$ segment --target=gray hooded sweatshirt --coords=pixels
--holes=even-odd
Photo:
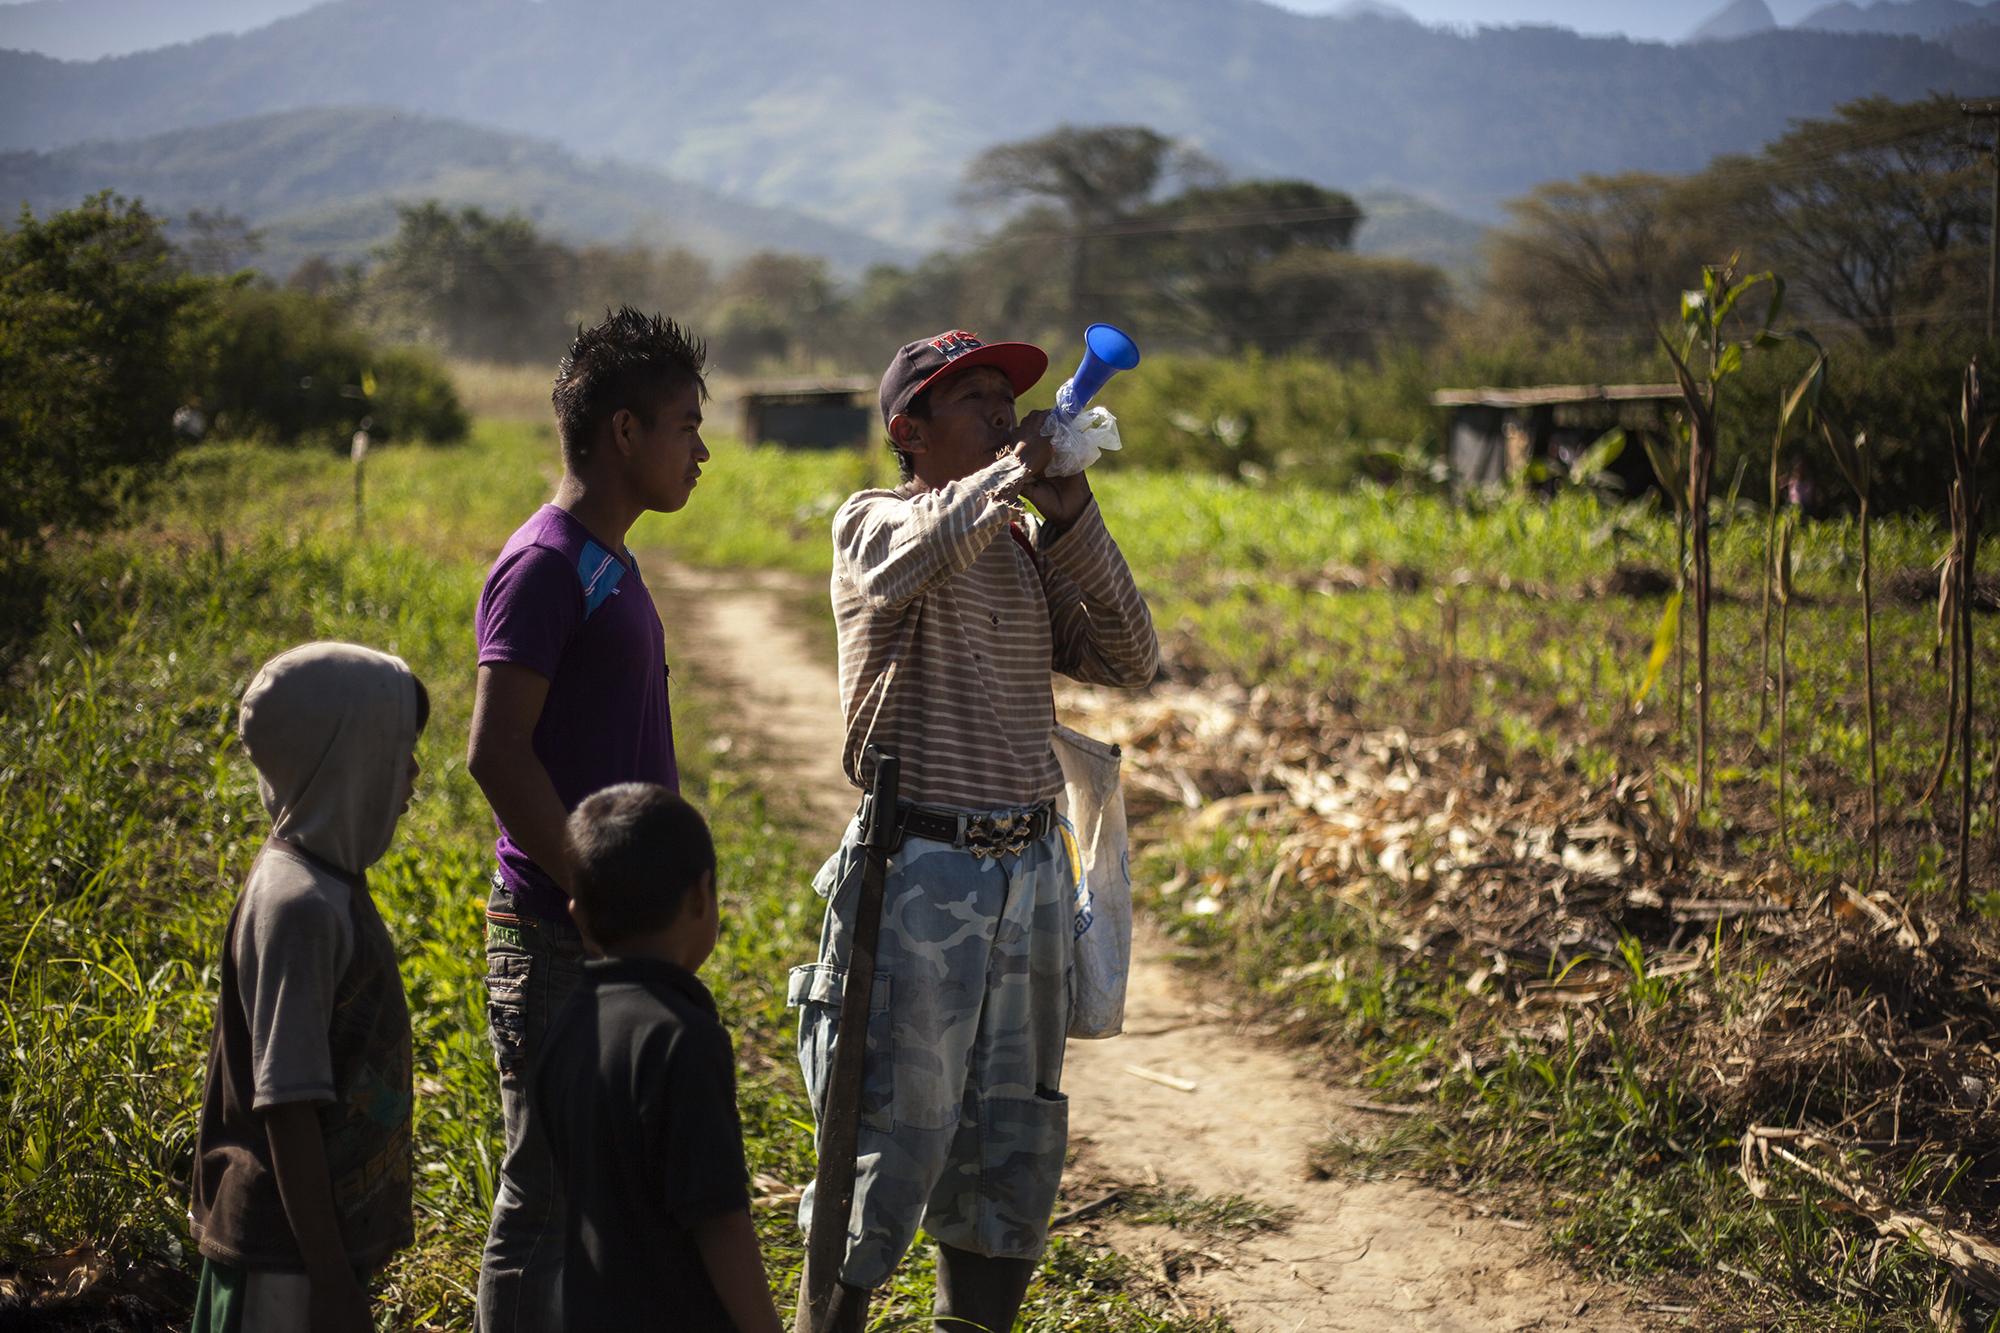
[[[392,943],[362,875],[388,848],[407,790],[407,768],[418,731],[415,678],[401,659],[353,644],[315,643],[295,648],[266,663],[244,695],[239,729],[274,827],[231,914],[198,1143],[191,1222],[204,1256],[244,1268],[299,1271],[304,1265],[277,1192],[262,1111],[293,1101],[316,1105],[347,1258],[359,1269],[373,1269],[411,1240],[410,1177],[411,1050],[409,1017]]]

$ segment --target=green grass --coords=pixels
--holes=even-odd
[[[1794,1205],[1751,1202],[1735,1172],[1737,1126],[1681,1079],[1670,1051],[1690,1025],[1708,1021],[1673,979],[1648,975],[1646,950],[1630,941],[1633,980],[1593,1028],[1525,1036],[1467,996],[1467,966],[1404,948],[1403,884],[1363,873],[1332,896],[1272,875],[1286,828],[1249,822],[1164,846],[1140,871],[1141,885],[1194,884],[1149,906],[1174,932],[1306,1040],[1321,1042],[1391,1097],[1430,1109],[1373,1138],[1329,1144],[1327,1164],[1352,1171],[1398,1170],[1507,1195],[1546,1223],[1551,1245],[1590,1271],[1643,1281],[1727,1327],[1927,1329],[1939,1269],[1911,1244],[1881,1245],[1810,1192]],[[1672,521],[1645,506],[1607,505],[1582,493],[1457,505],[1440,497],[1358,488],[1338,493],[1120,470],[1095,485],[1178,666],[1335,703],[1358,726],[1471,727],[1502,756],[1551,766],[1602,790],[1623,775],[1647,777],[1662,807],[1691,776],[1692,632],[1685,727],[1676,723],[1674,667],[1635,705],[1663,599],[1610,595],[1603,585],[1622,566],[1673,568]],[[1706,846],[1734,869],[1779,865],[1810,887],[1860,881],[1865,868],[1865,742],[1856,526],[1844,519],[1807,525],[1798,538],[1800,600],[1792,613],[1788,847],[1775,837],[1775,722],[1757,723],[1762,518],[1750,513],[1718,529],[1712,654],[1717,800],[1703,826]],[[1891,571],[1929,569],[1946,539],[1921,516],[1877,523],[1876,654],[1886,830],[1885,886],[1900,896],[1942,902],[1957,797],[1915,808],[1936,758],[1945,684],[1929,664],[1935,610],[1884,595]],[[756,449],[718,455],[699,502],[730,516],[726,557],[711,534],[660,524],[657,540],[692,562],[761,563],[823,575],[831,568],[824,521],[861,471],[880,484],[881,462]],[[1774,952],[1725,932],[1717,988],[1744,996],[1766,983]],[[1976,1200],[1986,1181],[1956,1179],[1949,1167],[1898,1172],[1899,1198]],[[2000,623],[1977,618],[1981,666],[2000,661]],[[1990,773],[1996,741],[1990,720],[1978,740],[1978,772]],[[1230,885],[1272,885],[1268,911]],[[1991,806],[1976,811],[1975,838],[1992,838]],[[2000,570],[2000,541],[1987,541],[1981,568]],[[1832,1072],[1816,1094],[1830,1106],[1842,1095]]]
[[[418,1035],[419,1244],[384,1277],[394,1326],[463,1326],[497,1159],[497,1101],[482,1012],[479,908],[490,825],[461,759],[470,699],[470,609],[488,558],[556,477],[553,435],[539,424],[488,420],[457,450],[385,449],[369,459],[364,523],[356,536],[351,471],[337,458],[224,445],[195,451],[127,532],[65,544],[44,570],[40,614],[0,696],[0,976],[0,1108],[0,1257],[85,1242],[186,1265],[183,1215],[197,1091],[211,1021],[220,930],[264,823],[234,732],[235,700],[262,659],[306,637],[351,637],[403,654],[431,686],[435,707],[419,798],[373,882],[401,947]],[[1672,530],[1654,513],[1571,497],[1463,510],[1436,498],[1243,485],[1121,471],[1099,485],[1107,513],[1183,666],[1338,699],[1362,722],[1469,726],[1598,782],[1640,766],[1671,775],[1686,763],[1667,694],[1629,708],[1658,606],[1594,591],[1619,564],[1669,564]],[[1286,910],[1263,920],[1155,909],[1264,1001],[1297,1012],[1304,1032],[1349,1044],[1385,1091],[1432,1098],[1445,1113],[1334,1154],[1356,1169],[1410,1169],[1476,1183],[1532,1173],[1545,1181],[1555,1244],[1594,1269],[1669,1278],[1726,1264],[1792,1297],[1773,1317],[1897,1328],[1914,1319],[1934,1270],[1901,1248],[1856,1259],[1854,1233],[1815,1210],[1747,1208],[1723,1140],[1686,1090],[1656,1079],[1635,1045],[1501,1042],[1468,1068],[1451,1058],[1466,1008],[1462,977],[1385,936],[1397,886],[1369,879],[1333,902],[1276,889]],[[687,786],[716,822],[732,923],[708,973],[738,1041],[753,1172],[797,1184],[809,1163],[779,977],[810,950],[818,906],[805,890],[816,855],[743,773],[701,743],[712,701],[693,679],[675,695]],[[1794,615],[1794,869],[1808,877],[1856,874],[1861,754],[1853,527],[1833,522],[1803,534],[1801,588],[1817,600]],[[827,518],[848,491],[892,477],[885,458],[751,450],[721,439],[690,511],[643,521],[632,539],[697,564],[828,572]],[[1719,608],[1716,656],[1725,833],[1744,857],[1770,851],[1768,743],[1745,699],[1754,667],[1756,522],[1720,533],[1717,568],[1738,599]],[[1891,809],[1927,774],[1941,685],[1927,669],[1929,611],[1887,606],[1877,627]],[[1178,1328],[1115,1257],[1059,1239],[1030,1307],[1035,1329]],[[1232,826],[1171,850],[1141,878],[1159,884],[1178,866],[1222,882],[1268,882],[1277,832]],[[1941,540],[1930,524],[1897,520],[1875,534],[1883,568],[1927,564]],[[1933,829],[1899,824],[1911,892],[1942,887]],[[758,1212],[781,1289],[799,1262],[788,1208]],[[930,1274],[917,1255],[884,1304],[891,1318],[927,1309]],[[1675,1007],[1639,975],[1627,1000],[1637,1034]],[[1441,595],[1456,605],[1457,666],[1443,667]],[[1162,1218],[1190,1222],[1213,1204],[1163,1198]],[[1879,1299],[1856,1306],[1853,1290],[1868,1262]],[[1982,620],[1981,661],[2000,660],[1992,624]]]
[[[212,1023],[223,925],[267,822],[235,734],[237,700],[260,662],[303,639],[348,637],[403,655],[434,700],[417,799],[369,881],[399,947],[415,1032],[418,1243],[381,1276],[383,1322],[392,1328],[466,1328],[500,1148],[497,1084],[484,1024],[482,914],[492,824],[462,759],[472,693],[471,614],[487,563],[508,531],[549,492],[553,444],[543,429],[488,421],[458,450],[387,449],[370,458],[365,528],[354,535],[350,470],[341,459],[222,444],[191,453],[131,529],[64,544],[48,563],[42,614],[0,695],[0,1000],[0,1262],[80,1244],[193,1271],[184,1218],[200,1086]],[[693,680],[675,693],[684,787],[715,825],[727,917],[721,945],[704,971],[739,1047],[741,1111],[752,1173],[785,1187],[810,1178],[810,1122],[795,1064],[782,978],[814,948],[820,905],[807,888],[822,849],[801,844],[794,822],[703,741],[718,701]],[[1111,1259],[1061,1241],[1031,1296],[1027,1323],[1036,1330],[1184,1330],[1207,1326],[1159,1312]],[[789,1204],[756,1209],[782,1309],[798,1271],[800,1243]],[[890,1315],[928,1310],[930,1270],[915,1257],[883,1304]]]

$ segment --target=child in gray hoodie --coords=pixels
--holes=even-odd
[[[401,659],[350,643],[312,643],[287,651],[263,666],[244,696],[239,729],[273,825],[230,917],[195,1163],[190,1223],[204,1259],[193,1333],[268,1329],[371,1330],[364,1280],[413,1237],[411,1207],[411,1026],[394,947],[369,893],[364,871],[386,852],[419,772],[413,748],[427,720],[429,698]]]

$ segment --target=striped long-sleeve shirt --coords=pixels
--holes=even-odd
[[[873,742],[900,754],[902,799],[974,811],[1024,806],[1056,797],[1063,781],[1050,741],[1054,720],[1051,669],[1085,682],[1135,687],[1149,683],[1158,667],[1158,646],[1150,615],[1094,501],[1059,535],[1032,522],[1014,503],[1034,474],[1009,454],[977,473],[932,491],[870,490],[853,495],[835,515],[832,596],[838,630],[840,687],[846,723],[845,771],[856,786],[865,786],[864,751]]]

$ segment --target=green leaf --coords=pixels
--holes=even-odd
[[[1579,484],[1587,483],[1620,457],[1624,451],[1627,442],[1624,431],[1620,428],[1613,428],[1601,436],[1576,462],[1570,469],[1570,480]]]
[[[1660,678],[1666,664],[1670,658],[1678,635],[1683,593],[1677,590],[1668,599],[1655,631],[1645,673],[1633,700],[1635,706],[1642,702]]]
[[[1737,343],[1726,344],[1718,357],[1713,378],[1719,379],[1735,373],[1741,369],[1744,358],[1744,350],[1742,345]]]
[[[1815,357],[1807,371],[1793,388],[1783,404],[1777,434],[1780,444],[1787,437],[1793,420],[1803,408],[1809,415],[1816,411],[1825,386],[1827,370],[1827,354],[1810,334],[1803,330],[1794,330],[1787,338],[1805,343],[1814,349]]]
[[[1736,470],[1726,495],[1723,512],[1726,518],[1735,515],[1742,485],[1749,460],[1747,454],[1739,457]]]

